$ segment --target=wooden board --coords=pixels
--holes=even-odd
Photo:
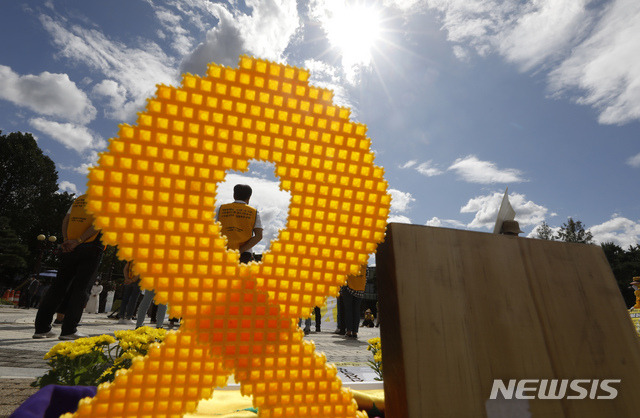
[[[390,417],[487,417],[487,404],[494,379],[622,379],[616,400],[528,400],[528,407],[532,417],[624,417],[636,415],[634,389],[640,387],[640,346],[612,273],[600,247],[588,245],[563,243],[475,232],[402,224],[389,224],[385,242],[379,247],[376,259],[381,318],[381,329],[387,412]]]

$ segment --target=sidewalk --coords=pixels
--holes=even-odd
[[[32,339],[36,309],[17,309],[0,305],[0,417],[6,417],[37,389],[28,386],[34,379],[47,371],[47,364],[43,357],[54,345],[60,342],[57,338],[40,340]],[[320,333],[312,333],[304,338],[315,342],[317,352],[324,352],[328,361],[338,367],[339,375],[344,382],[372,382],[375,375],[366,363],[372,358],[371,354],[366,348],[368,339],[380,336],[379,328],[360,328],[358,340],[348,340],[341,336],[333,334],[335,327],[327,324]],[[107,318],[107,313],[93,314],[84,313],[78,331],[92,336],[104,334],[111,334],[116,330],[134,329],[134,325],[120,325],[114,320]],[[164,328],[169,326],[167,321]]]

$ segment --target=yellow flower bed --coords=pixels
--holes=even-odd
[[[103,335],[62,342],[54,346],[44,357],[51,368],[46,374],[32,383],[33,387],[42,387],[49,384],[68,385],[84,385],[93,386],[113,380],[117,371],[123,369],[128,369],[131,365],[134,358],[145,356],[151,345],[164,341],[167,332],[163,329],[158,329],[147,327],[142,327],[135,330],[117,331],[113,335]]]
[[[373,357],[373,361],[369,360],[369,364],[371,368],[375,371],[378,377],[374,379],[382,382],[383,378],[382,351],[381,350],[381,339],[378,337],[367,340],[368,344],[367,350],[372,351]]]

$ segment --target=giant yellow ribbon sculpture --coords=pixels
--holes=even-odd
[[[332,104],[332,92],[308,85],[308,71],[243,56],[237,69],[210,64],[206,78],[185,74],[180,87],[160,86],[134,126],[123,125],[89,176],[89,208],[106,244],[118,245],[120,258],[135,260],[135,273],[142,277],[142,288],[155,289],[157,302],[170,304],[171,316],[183,317],[183,326],[126,371],[119,373],[114,382],[100,386],[96,397],[82,400],[75,416],[102,417],[128,416],[147,417],[180,416],[195,409],[200,400],[210,397],[215,387],[224,385],[232,372],[243,394],[251,395],[261,417],[360,417],[350,391],[342,388],[335,367],[327,364],[324,355],[315,353],[313,342],[304,341],[295,319],[308,316],[312,306],[324,304],[326,296],[336,294],[346,275],[356,273],[383,238],[390,204],[382,168],[375,166],[365,126],[349,120],[349,110]],[[259,264],[239,265],[238,251],[228,251],[213,216],[217,183],[223,181],[227,170],[246,170],[251,159],[274,162],[283,189],[291,192],[288,222]]]

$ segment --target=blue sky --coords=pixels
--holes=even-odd
[[[84,193],[87,167],[91,166],[121,123],[135,123],[136,113],[144,109],[145,99],[154,95],[156,83],[177,85],[183,72],[204,75],[208,61],[236,67],[241,53],[310,69],[312,84],[334,90],[334,102],[352,108],[352,119],[367,124],[378,164],[384,168],[393,199],[390,221],[492,232],[500,200],[506,188],[522,229],[531,237],[542,220],[556,229],[571,216],[590,228],[597,242],[612,241],[624,247],[640,241],[640,1],[539,0],[535,2],[492,0],[395,0],[356,2],[317,0],[298,3],[286,0],[214,2],[203,0],[161,1],[123,0],[92,2],[76,0],[2,2],[0,22],[0,128],[5,134],[14,131],[32,132],[42,148],[57,164],[61,190]],[[247,174],[230,173],[219,189],[219,200],[228,200],[235,182],[249,182],[255,188],[252,203],[262,211],[266,238],[257,250],[264,249],[286,221],[288,194],[280,190],[271,165],[255,161]]]

